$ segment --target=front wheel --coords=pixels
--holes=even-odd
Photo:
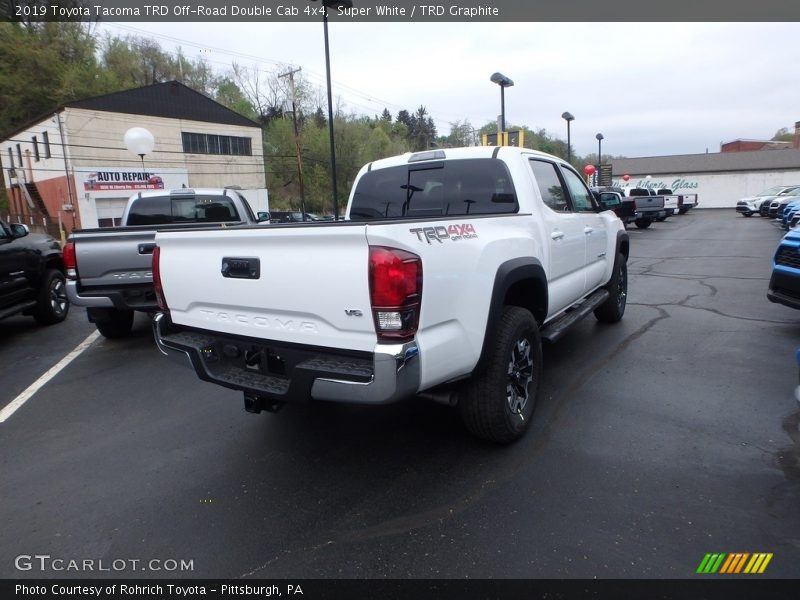
[[[743,217],[751,217],[753,213],[751,212],[742,212]]]
[[[627,297],[627,269],[625,256],[621,253],[617,253],[613,273],[611,278],[605,288],[610,294],[608,299],[594,310],[594,314],[598,321],[608,323],[614,323],[621,320],[625,312]]]
[[[649,227],[652,223],[652,219],[637,219],[635,222],[637,228],[641,229],[645,229]]]
[[[484,357],[472,381],[462,390],[459,400],[459,409],[466,428],[476,437],[502,444],[507,444],[520,438],[528,427],[536,402],[542,366],[541,341],[538,325],[530,311],[516,306],[505,306],[503,310],[497,327],[488,343]]]
[[[32,314],[37,322],[42,325],[50,325],[64,321],[67,316],[69,309],[69,302],[66,293],[65,280],[64,276],[60,271],[53,269],[47,271],[43,277],[42,284],[37,301],[37,305]]]

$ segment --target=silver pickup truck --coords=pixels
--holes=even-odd
[[[64,250],[65,264],[67,271],[67,296],[73,305],[86,307],[89,320],[94,323],[101,334],[108,338],[124,337],[131,331],[135,311],[150,312],[158,309],[152,281],[152,255],[157,231],[167,229],[183,229],[218,226],[250,225],[269,220],[269,213],[260,213],[256,217],[243,195],[231,189],[183,189],[140,192],[130,198],[123,214],[121,227],[79,230],[72,233]]]

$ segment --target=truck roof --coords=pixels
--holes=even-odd
[[[452,159],[470,159],[498,157],[503,158],[509,157],[513,154],[522,154],[539,156],[567,164],[564,160],[553,155],[531,149],[506,146],[476,146],[468,147],[435,149],[417,152],[410,152],[400,155],[377,160],[366,166],[366,170],[372,170],[404,165],[411,163]]]

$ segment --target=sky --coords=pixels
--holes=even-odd
[[[526,125],[566,139],[565,111],[572,113],[571,140],[575,154],[597,153],[596,133],[603,133],[602,154],[631,157],[719,152],[720,143],[737,139],[770,139],[782,126],[792,130],[800,117],[800,23],[347,23],[330,21],[329,30],[334,102],[341,101],[348,112],[373,116],[388,108],[394,117],[401,108],[413,111],[423,104],[435,120],[439,135],[448,135],[452,122],[468,120],[476,129],[500,115],[500,88],[489,80],[492,73],[499,71],[516,82],[505,94],[506,124]],[[98,31],[154,38],[168,52],[181,47],[185,57],[204,57],[218,73],[229,71],[233,62],[267,71],[287,66],[300,67],[307,80],[325,90],[324,45],[322,23],[103,23]]]

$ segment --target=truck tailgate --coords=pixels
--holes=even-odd
[[[125,230],[118,228],[106,231],[96,230],[77,232],[71,236],[75,244],[77,266],[82,288],[88,288],[152,282],[152,249],[154,245],[155,230],[151,229],[135,229]]]
[[[249,229],[210,231],[158,232],[156,241],[160,248],[160,277],[173,324],[234,335],[292,343],[372,352],[377,339],[371,312],[368,278],[369,255],[365,225],[336,223],[307,226],[263,227]]]

